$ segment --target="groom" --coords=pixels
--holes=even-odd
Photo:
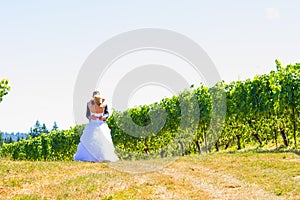
[[[98,119],[105,121],[106,121],[106,120],[109,116],[108,108],[106,107],[108,107],[106,104],[104,111],[103,116],[102,116]],[[98,91],[94,91],[93,93],[93,97],[92,95],[93,99],[91,100],[93,105],[95,103],[94,100],[95,95],[100,95],[100,92]],[[90,121],[90,111],[88,105],[87,106],[86,116]]]

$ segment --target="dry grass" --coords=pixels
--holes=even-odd
[[[190,157],[194,164],[201,162],[201,167],[209,169],[213,172],[232,176],[239,180],[251,185],[255,185],[264,190],[279,197],[284,197],[284,199],[300,199],[300,179],[298,178],[300,174],[300,156],[295,153],[267,153],[248,152],[244,153],[236,153],[232,154],[228,153],[220,153],[198,158]],[[223,176],[223,180],[227,178]]]
[[[40,162],[14,161],[2,159],[0,169],[0,199],[246,199],[289,199],[300,199],[300,156],[293,153],[236,153],[232,154],[226,153],[211,154],[206,156],[192,156],[182,157],[167,164],[164,168],[160,168],[156,161],[152,162],[153,168],[153,172],[141,173],[129,173],[123,172],[119,169],[132,169],[133,166],[143,165],[151,166],[151,161],[139,161],[135,165],[131,162],[120,162],[115,164],[103,163],[73,162]],[[141,168],[137,172],[142,172]]]

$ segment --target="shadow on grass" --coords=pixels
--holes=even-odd
[[[248,149],[236,150],[230,150],[226,152],[223,153],[227,153],[232,154],[235,153],[246,153],[250,152],[255,153],[293,153],[299,156],[300,156],[300,149],[292,149],[288,147],[281,146],[274,149],[268,149],[260,147],[252,148]]]

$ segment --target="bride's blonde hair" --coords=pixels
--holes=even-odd
[[[101,96],[98,94],[97,93],[94,97],[94,102],[98,105],[102,104],[101,103]]]

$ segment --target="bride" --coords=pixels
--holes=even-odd
[[[86,125],[80,140],[80,142],[78,146],[76,154],[74,156],[74,160],[79,161],[104,162],[108,161],[113,162],[119,160],[114,151],[114,147],[112,141],[109,127],[103,119],[106,117],[103,117],[104,111],[107,105],[101,97],[99,92],[94,92],[93,99],[87,105],[90,112],[90,117],[89,115],[90,122]]]

